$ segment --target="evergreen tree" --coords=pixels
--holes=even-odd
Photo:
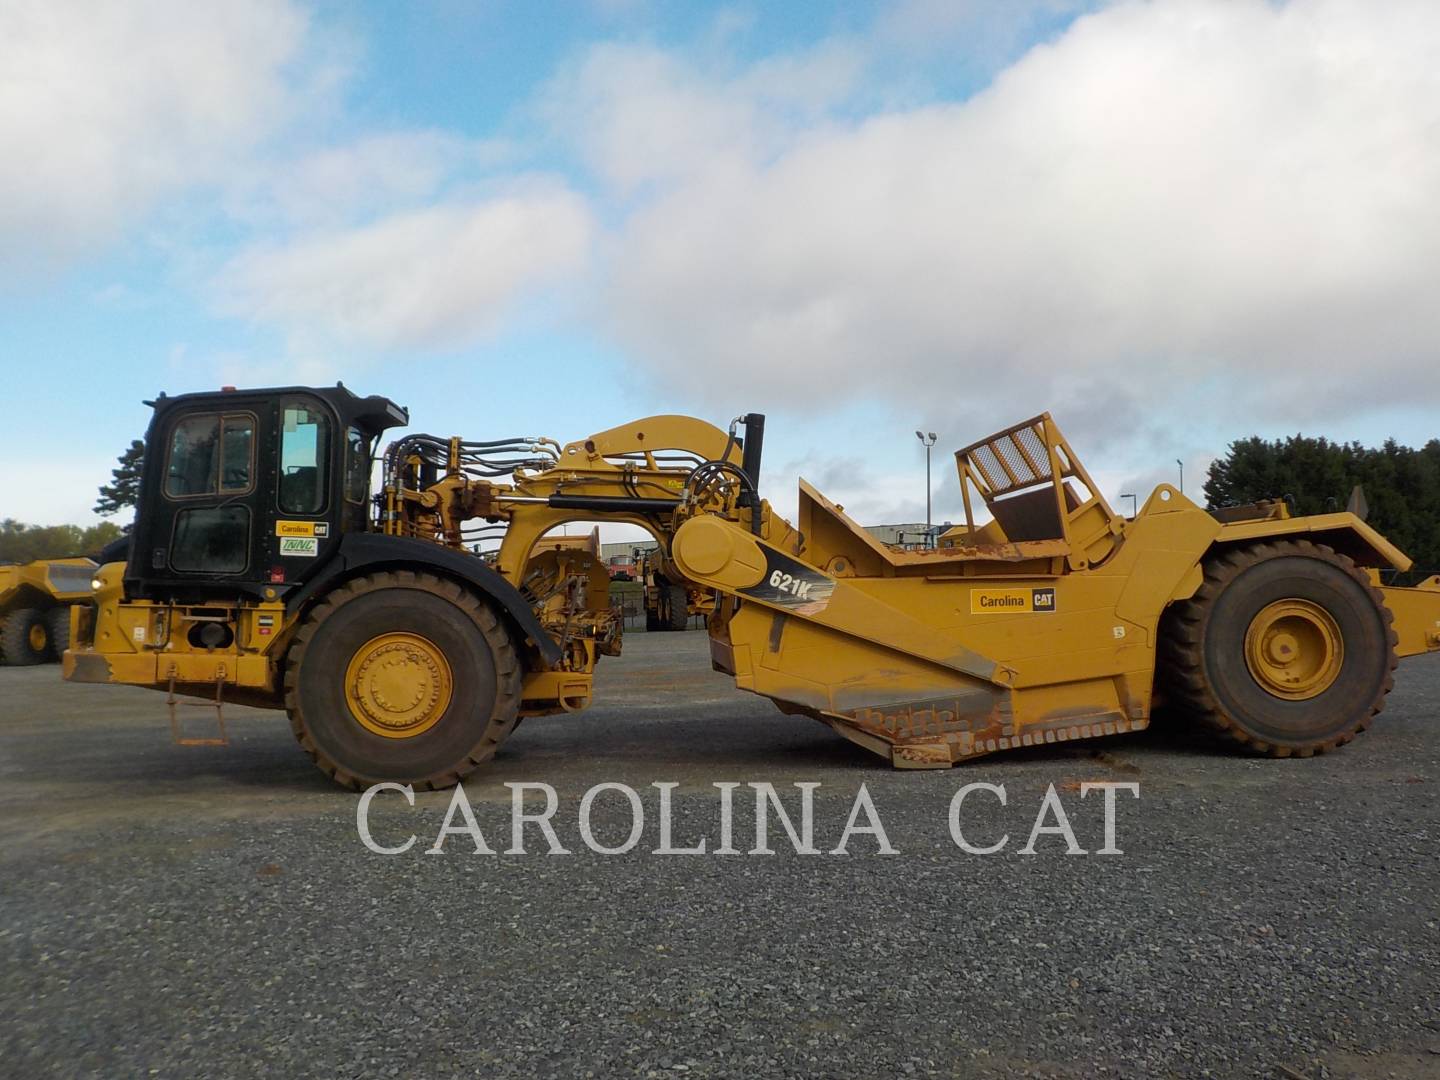
[[[144,454],[144,442],[138,439],[133,441],[127,449],[118,459],[119,465],[112,472],[112,483],[99,487],[99,497],[94,508],[95,513],[102,516],[111,516],[128,507],[133,508],[138,504],[139,486]]]

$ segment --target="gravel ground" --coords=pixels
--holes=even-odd
[[[707,670],[703,634],[630,635],[623,659],[603,663],[599,707],[579,716],[527,721],[466,793],[484,837],[499,852],[510,845],[510,781],[546,781],[557,790],[556,834],[572,855],[548,855],[537,831],[527,837],[530,855],[475,855],[469,837],[448,837],[445,855],[425,855],[446,813],[447,794],[379,798],[369,816],[378,843],[420,837],[405,855],[371,855],[356,836],[356,797],[331,787],[295,746],[280,714],[233,708],[230,749],[171,747],[161,696],[141,690],[61,684],[56,668],[0,670],[0,1049],[7,1075],[312,1076],[1131,1076],[1412,1077],[1440,1075],[1440,867],[1437,863],[1440,661],[1410,661],[1377,728],[1337,755],[1306,761],[1248,760],[1175,730],[1006,754],[946,772],[896,772],[814,722],[786,717]],[[834,848],[863,783],[898,855],[877,855],[874,836],[852,836],[848,856],[802,856],[772,827],[773,856],[656,856],[659,782],[674,781],[674,844],[719,843],[719,782],[770,781],[797,808],[796,782],[815,782],[816,846]],[[626,782],[643,796],[643,842],[623,856],[587,850],[577,829],[583,793],[598,781]],[[1100,796],[1079,797],[1084,781],[1139,783],[1141,798],[1117,800],[1118,855],[1067,856],[1062,836],[1041,836],[1034,856],[1019,854],[1052,783],[1084,849],[1103,846]],[[975,845],[1010,839],[995,856],[968,856],[951,841],[946,818],[952,794],[971,780],[1005,785],[1007,805],[979,792],[964,803],[963,829]],[[625,799],[612,791],[594,802],[594,837],[619,845],[632,820]],[[733,821],[737,847],[753,842],[753,792],[739,789]]]

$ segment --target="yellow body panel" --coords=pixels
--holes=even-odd
[[[1398,638],[1397,653],[1403,657],[1440,649],[1440,575],[1435,575],[1413,588],[1381,587],[1386,605],[1394,615],[1394,627]]]
[[[189,608],[138,600],[125,602],[121,583],[125,563],[110,563],[94,572],[101,587],[94,592],[95,607],[77,605],[71,609],[71,647],[63,656],[63,675],[72,681],[121,683],[213,695],[218,685],[248,690],[247,703],[280,705],[277,662],[277,644],[288,640],[285,610],[281,603],[262,603],[244,607],[229,605],[230,625],[235,631],[235,640],[229,647],[209,649],[192,645],[187,636],[194,619]],[[226,606],[208,603],[207,610]]]
[[[1412,569],[1413,561],[1371,527],[1353,513],[1341,512],[1300,518],[1275,519],[1223,525],[1218,539],[1224,542],[1255,541],[1284,536],[1326,534],[1335,534],[1359,541],[1385,563],[1396,570],[1403,572]]]
[[[575,712],[588,706],[593,696],[593,675],[588,672],[580,672],[548,670],[528,673],[522,682],[522,704],[520,710],[522,716],[546,715],[563,712]]]

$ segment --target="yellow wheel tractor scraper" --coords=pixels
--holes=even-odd
[[[809,715],[902,768],[941,767],[995,751],[1144,729],[1159,695],[1254,750],[1301,757],[1342,745],[1370,724],[1392,686],[1397,657],[1440,649],[1440,579],[1407,589],[1380,585],[1383,570],[1408,571],[1411,561],[1352,512],[1293,518],[1281,502],[1209,512],[1162,484],[1130,521],[1112,511],[1048,414],[1016,425],[956,453],[967,518],[932,550],[906,551],[879,543],[803,480],[796,523],[782,520],[758,494],[764,417],[745,415],[725,430],[686,416],[651,416],[565,445],[541,436],[471,440],[407,434],[380,454],[380,490],[371,490],[378,443],[385,431],[409,424],[405,409],[337,386],[194,394],[155,401],[129,561],[99,569],[92,604],[74,608],[66,678],[150,686],[176,695],[285,708],[298,741],[324,771],[350,787],[391,780],[432,788],[452,784],[486,761],[522,717],[575,711],[588,705],[598,657],[620,651],[620,629],[595,543],[547,540],[545,535],[575,520],[632,523],[651,532],[674,583],[715,596],[708,620],[713,665],[789,713]]]

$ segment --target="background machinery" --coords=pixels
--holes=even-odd
[[[69,607],[77,603],[88,605],[91,599],[91,583],[97,564],[87,557],[31,561],[24,564],[0,565],[0,662],[9,665],[31,665],[58,660],[68,645],[70,621]]]
[[[1162,484],[1130,521],[1111,511],[1048,414],[1004,430],[956,453],[967,517],[931,550],[900,551],[878,542],[803,480],[793,525],[758,496],[764,417],[739,417],[728,432],[686,416],[650,416],[564,445],[538,436],[478,441],[408,434],[384,450],[379,491],[370,486],[379,437],[409,419],[393,402],[334,387],[195,394],[155,401],[130,559],[98,571],[93,605],[75,609],[66,677],[284,708],[299,742],[324,771],[350,787],[388,780],[433,787],[452,784],[489,758],[521,717],[583,709],[598,657],[619,651],[619,629],[595,546],[544,539],[573,520],[626,522],[648,529],[686,587],[713,591],[708,623],[713,666],[790,713],[811,716],[899,767],[941,767],[998,750],[1132,731],[1147,726],[1158,689],[1201,721],[1260,752],[1305,756],[1340,745],[1367,727],[1390,691],[1397,657],[1440,649],[1440,578],[1408,590],[1381,586],[1381,571],[1409,569],[1409,560],[1353,513],[1291,518],[1281,503],[1209,513]]]
[[[692,617],[708,615],[714,605],[714,595],[711,590],[686,583],[684,577],[672,566],[668,567],[660,548],[652,548],[637,553],[635,557],[636,576],[643,586],[643,599],[645,614],[645,627],[647,631],[683,631],[690,627]]]

